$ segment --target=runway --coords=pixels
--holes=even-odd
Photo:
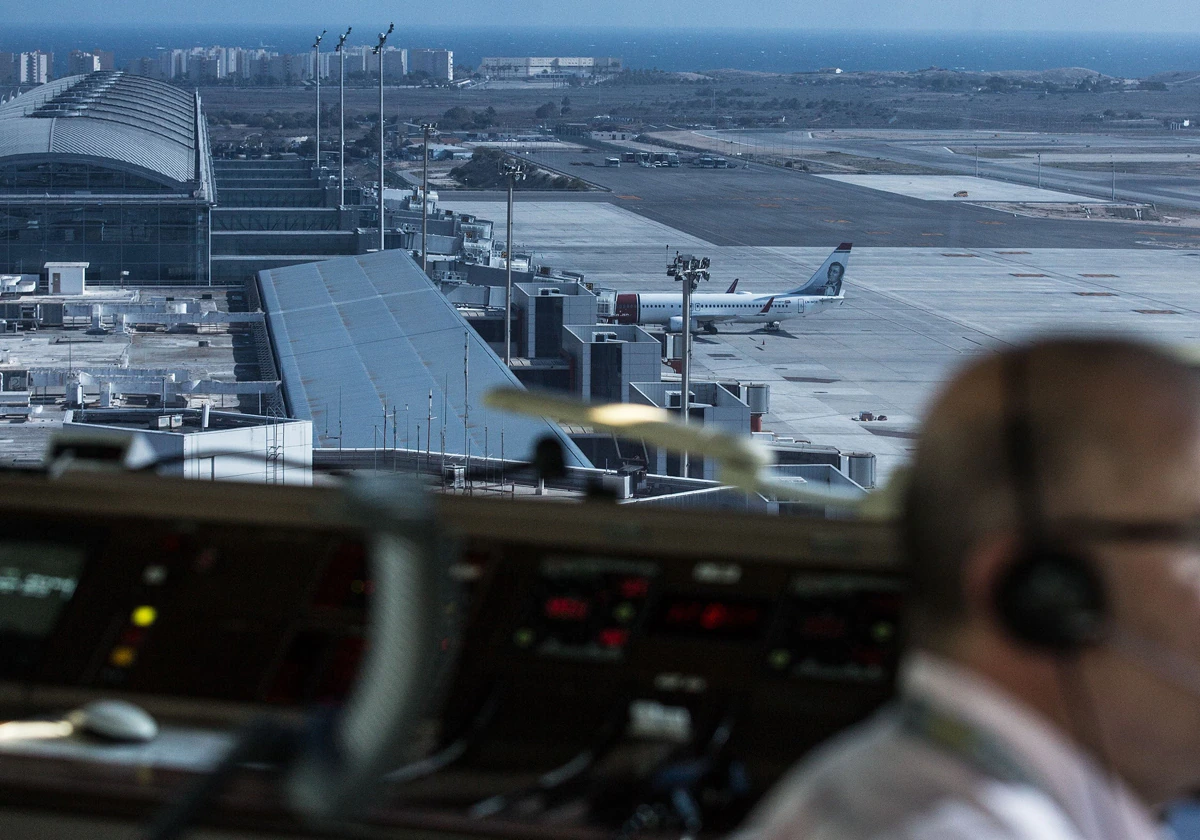
[[[1089,220],[1051,220],[1031,218],[962,202],[929,200],[836,181],[781,168],[756,165],[738,169],[644,168],[627,163],[619,168],[602,167],[603,153],[528,154],[529,159],[599,184],[611,192],[562,199],[570,203],[604,201],[681,232],[719,246],[817,246],[851,239],[862,246],[899,247],[1003,248],[1018,242],[1022,247],[1047,248],[1069,245],[1085,248],[1200,247],[1200,228]],[[546,200],[548,193],[518,195],[517,201]],[[446,202],[455,200],[454,193],[443,194]],[[1045,201],[1062,201],[1048,192]]]
[[[1200,172],[1193,170],[1188,173],[1163,174],[1141,171],[1125,171],[1134,164],[1200,163],[1200,138],[1192,131],[1145,131],[1122,133],[1068,134],[994,131],[840,130],[742,131],[710,131],[698,133],[745,150],[839,152],[869,159],[878,158],[955,174],[978,174],[986,178],[1035,186],[1040,178],[1044,187],[1109,199],[1115,193],[1118,200],[1143,202],[1200,211]],[[1092,164],[1094,171],[1066,168],[1061,165]],[[1042,152],[1041,167],[1036,157]]]

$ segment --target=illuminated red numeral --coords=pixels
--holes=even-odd
[[[544,614],[549,618],[559,620],[569,620],[578,621],[586,618],[590,609],[588,602],[582,599],[566,596],[555,596],[547,599],[544,604]]]
[[[611,648],[622,647],[626,644],[629,638],[629,631],[619,628],[606,628],[599,633],[598,640],[602,646]]]

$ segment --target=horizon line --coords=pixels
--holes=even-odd
[[[664,32],[664,31],[821,34],[873,34],[902,36],[918,34],[977,35],[1158,35],[1185,38],[1200,35],[1200,30],[1113,28],[1109,29],[1049,28],[992,29],[972,27],[928,27],[880,28],[819,25],[803,26],[782,25],[712,26],[677,23],[652,26],[646,25],[581,24],[565,27],[552,23],[480,23],[472,25],[421,22],[403,24],[407,28],[423,28],[465,32],[509,27],[522,29],[568,33],[610,31]],[[285,23],[262,21],[232,22],[186,21],[170,20],[118,24],[107,21],[64,23],[58,20],[8,22],[7,26],[68,30],[82,29],[134,31],[204,27],[231,29],[240,27],[271,28],[282,31],[328,25],[328,19]],[[360,26],[366,23],[347,19],[349,25]]]

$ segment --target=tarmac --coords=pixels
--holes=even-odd
[[[609,203],[688,235],[721,246],[815,247],[851,240],[862,246],[905,247],[913,246],[1003,248],[1016,243],[1022,247],[1051,248],[1067,243],[1083,248],[1200,247],[1200,230],[1183,231],[1177,226],[1090,220],[1085,221],[1034,219],[966,202],[933,201],[836,181],[783,168],[754,164],[737,169],[643,168],[628,163],[616,169],[602,166],[603,152],[576,153],[530,154],[529,159],[600,185],[610,192],[573,195],[517,192],[515,202],[555,200],[565,203]],[[500,198],[499,194],[444,194],[442,204],[469,198]],[[1045,201],[1060,201],[1047,191]]]
[[[615,170],[640,198],[603,200],[519,195],[514,216],[515,243],[533,250],[539,263],[584,273],[589,281],[622,291],[672,291],[679,286],[664,273],[667,253],[687,249],[712,259],[711,291],[723,290],[737,276],[744,292],[782,291],[807,278],[840,241],[855,242],[846,277],[845,303],[821,315],[786,322],[777,334],[742,324],[722,328],[718,336],[697,335],[693,355],[697,375],[771,384],[771,407],[763,426],[781,436],[875,453],[881,481],[911,456],[918,419],[939,385],[959,366],[998,347],[1044,331],[1124,333],[1178,345],[1200,346],[1200,247],[1152,248],[1159,225],[1008,219],[993,211],[949,202],[930,202],[817,178],[770,172],[775,187],[751,198],[765,180],[756,171],[629,170]],[[504,202],[444,196],[443,206],[503,222]],[[722,187],[728,187],[718,208],[689,204],[690,196]],[[836,201],[853,219],[829,222],[836,209],[813,210],[817,201]],[[793,203],[767,208],[792,184]],[[855,419],[865,411],[888,416],[886,422]],[[888,224],[889,233],[865,233],[864,226]],[[980,221],[1003,221],[1003,225],[976,225]]]
[[[1099,198],[1045,189],[989,179],[958,175],[895,175],[877,174],[855,175],[827,174],[819,177],[845,184],[849,184],[928,201],[1047,203],[1103,203]]]

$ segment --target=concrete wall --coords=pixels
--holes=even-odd
[[[593,398],[592,347],[596,346],[595,336],[599,333],[616,333],[617,343],[603,342],[621,349],[619,401],[629,401],[629,386],[635,382],[658,382],[661,377],[660,345],[654,337],[639,327],[627,325],[594,325],[590,326],[565,326],[563,333],[563,350],[572,358],[575,371],[575,391],[585,400]]]
[[[261,417],[262,425],[248,425],[235,428],[178,431],[137,428],[131,424],[107,425],[99,421],[104,411],[90,410],[82,414],[89,422],[75,420],[80,414],[71,411],[63,422],[64,430],[75,436],[93,436],[110,438],[114,435],[136,436],[152,455],[152,460],[165,462],[155,471],[160,474],[204,480],[221,480],[298,485],[312,485],[312,426],[310,421],[288,420],[272,423]],[[154,412],[114,409],[110,416],[124,418],[135,416],[148,420]],[[184,412],[193,421],[197,411]]]
[[[688,422],[699,422],[707,426],[714,426],[733,434],[750,434],[750,412],[747,404],[715,382],[694,381],[689,384],[692,396]],[[630,388],[630,402],[667,408],[667,394],[671,391],[680,392],[681,384],[677,381],[633,383]],[[701,467],[695,465],[697,459],[693,458],[689,469],[690,477],[717,480],[719,472],[717,463],[712,459],[703,459]],[[650,466],[651,471],[662,474],[676,474],[678,470],[671,467],[678,457],[660,448]]]
[[[184,435],[184,477],[205,480],[226,480],[299,485],[310,485],[312,481],[312,426],[310,422],[293,420],[278,423],[233,429],[220,429]],[[231,451],[245,455],[230,455]]]
[[[514,285],[513,306],[524,314],[524,330],[518,344],[523,354],[531,358],[557,355],[562,349],[561,327],[572,325],[593,326],[597,320],[597,297],[577,281],[548,279]],[[548,311],[561,306],[562,318],[556,322],[553,341],[557,343],[557,347],[545,346],[549,340],[538,342],[539,319],[545,317]],[[544,338],[552,332],[543,321],[541,334]],[[558,291],[548,295],[540,294],[543,289],[557,289]]]

